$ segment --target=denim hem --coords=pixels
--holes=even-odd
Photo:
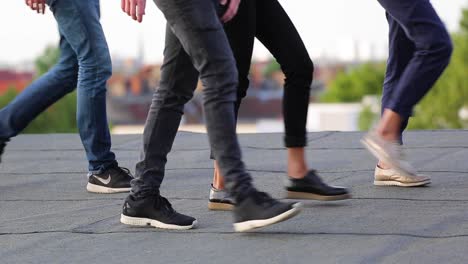
[[[99,174],[108,169],[109,168],[113,167],[117,167],[118,166],[118,162],[116,160],[112,160],[114,161],[106,162],[100,165],[95,167],[90,165],[89,172],[88,171],[88,176],[92,175],[93,174]],[[97,169],[93,169],[93,167],[95,168]]]

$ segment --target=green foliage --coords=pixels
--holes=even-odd
[[[77,133],[76,114],[76,104],[77,100],[76,95],[76,90],[61,99],[42,113],[30,123],[28,127],[27,126],[23,133]]]
[[[360,65],[348,71],[339,73],[334,81],[330,85],[329,89],[321,96],[320,100],[323,102],[360,102],[363,96],[371,94],[372,95],[381,94],[382,85],[384,80],[385,64],[383,63],[365,63],[367,64]]]
[[[4,107],[11,101],[15,98],[17,94],[18,94],[14,88],[15,87],[9,87],[9,89],[1,96],[0,97],[0,109]]]
[[[35,60],[36,74],[38,77],[43,75],[44,74],[57,63],[60,56],[60,51],[58,47],[50,46],[48,46],[40,56]]]
[[[379,116],[375,113],[372,111],[370,107],[364,107],[359,116],[358,122],[358,126],[361,131],[365,131],[370,130],[372,126],[376,119],[378,119]]]
[[[274,59],[272,60],[271,60],[265,68],[263,74],[265,76],[271,76],[274,72],[279,71],[281,71],[281,67],[279,63]]]
[[[76,116],[76,91],[69,94],[47,109],[31,122],[22,133],[74,133],[77,131]],[[59,49],[55,47],[48,47],[41,56],[36,59],[36,72],[38,77],[44,74],[58,61],[59,55]],[[19,93],[12,87],[7,92],[0,97],[0,108],[2,108],[14,99]]]

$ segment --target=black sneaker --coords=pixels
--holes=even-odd
[[[323,182],[314,170],[310,170],[307,174],[303,179],[294,179],[289,177],[289,182],[286,187],[287,193],[287,198],[294,199],[308,199],[324,201],[329,201],[342,200],[352,198],[349,192],[346,188],[340,187],[330,186],[324,183]]]
[[[0,141],[0,161],[1,163],[1,158],[4,151],[5,145],[6,147],[6,142],[2,141]]]
[[[234,228],[236,232],[243,232],[257,228],[268,226],[280,222],[284,221],[295,216],[300,212],[301,204],[296,202],[286,203],[280,202],[270,197],[268,194],[254,190],[243,200],[238,203],[234,206]]]
[[[129,194],[125,200],[123,207],[123,211],[121,215],[120,222],[127,225],[138,226],[152,226],[158,228],[165,229],[184,230],[193,228],[197,223],[196,218],[181,214],[175,211],[167,199],[161,196],[154,196],[138,199]]]
[[[127,168],[119,167],[115,166],[107,169],[99,174],[90,174],[88,178],[87,191],[94,193],[115,193],[126,192],[130,191],[131,187],[130,182],[133,178],[130,172]]]
[[[229,211],[233,210],[234,204],[234,200],[225,190],[217,189],[211,185],[211,187],[209,197],[209,201],[208,206],[209,210],[216,210]]]

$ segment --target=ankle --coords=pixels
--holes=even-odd
[[[224,185],[217,183],[213,182],[212,185],[212,187],[216,190],[221,191],[219,190],[224,190]]]
[[[378,129],[377,128],[376,133],[384,139],[390,141],[399,141],[400,136],[399,133],[396,132],[392,130],[386,129]]]
[[[305,177],[308,171],[308,168],[305,166],[299,166],[301,167],[289,168],[288,169],[288,176],[291,178],[297,179],[301,179]]]
[[[308,167],[306,161],[304,148],[288,148],[288,167],[287,172],[288,176],[292,178],[299,179],[304,178],[308,171]]]
[[[379,161],[377,165],[378,168],[385,170],[391,169],[391,167],[381,161]]]
[[[215,189],[220,190],[224,190],[225,188],[224,184],[224,180],[223,176],[220,171],[219,167],[216,161],[215,160],[214,167],[213,180],[212,185]]]

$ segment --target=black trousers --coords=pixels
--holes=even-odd
[[[449,63],[452,51],[452,45],[450,37],[443,23],[428,0],[378,0],[386,12],[389,28],[389,54],[385,79],[383,88],[382,105],[382,111],[387,108],[396,112],[402,116],[403,120],[401,132],[405,129],[408,123],[408,119],[412,112],[413,108],[425,95],[432,87]]]
[[[300,36],[292,22],[280,4],[277,0],[245,0],[240,3],[238,13],[234,19],[227,23],[224,27],[236,61],[239,77],[237,91],[237,99],[235,103],[236,118],[242,100],[246,95],[249,84],[248,76],[250,68],[254,42],[255,37],[268,49],[278,62],[286,77],[284,86],[283,113],[285,128],[285,147],[303,147],[307,144],[306,131],[307,112],[313,73],[313,64]]]
[[[247,172],[241,158],[241,152],[235,131],[235,121],[234,106],[238,76],[233,55],[217,13],[218,4],[217,0],[155,0],[156,4],[166,17],[167,23],[164,57],[164,61],[161,70],[161,79],[160,86],[155,92],[145,125],[143,140],[143,149],[141,158],[136,167],[136,178],[132,182],[132,195],[139,197],[159,194],[159,189],[164,177],[167,155],[171,150],[183,112],[184,105],[191,99],[199,76],[204,86],[204,106],[209,140],[214,156],[219,163],[221,170],[226,179],[227,190],[238,200],[252,191],[251,177]]]

